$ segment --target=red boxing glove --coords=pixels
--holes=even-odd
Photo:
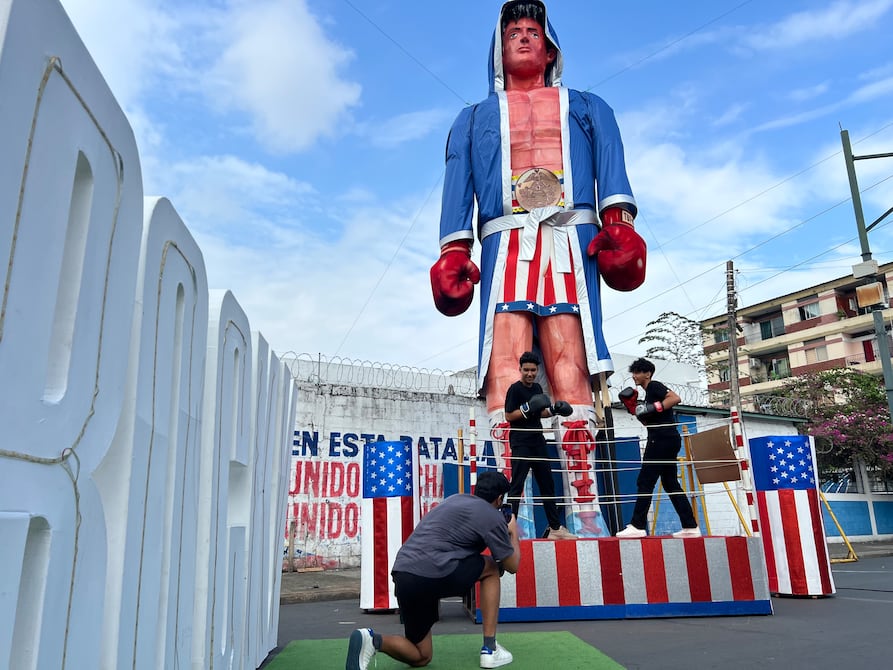
[[[440,258],[430,269],[430,278],[435,307],[445,316],[456,316],[465,312],[471,304],[473,297],[473,285],[480,281],[480,271],[470,258],[472,240],[450,242],[442,247]]]
[[[588,246],[587,253],[590,257],[596,257],[600,273],[609,287],[621,291],[629,291],[638,287],[644,282],[646,266],[646,244],[634,229],[632,223],[632,215],[619,207],[612,207],[605,210],[602,215],[604,226]]]
[[[638,393],[633,387],[625,387],[619,394],[619,398],[626,407],[630,414],[635,415],[638,402]]]

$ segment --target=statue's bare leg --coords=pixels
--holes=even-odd
[[[542,319],[539,323],[539,338],[545,369],[550,382],[553,400],[565,400],[571,404],[573,412],[570,416],[556,418],[560,443],[559,456],[564,484],[566,524],[571,532],[584,537],[602,537],[608,535],[608,529],[601,515],[595,481],[595,419],[590,378],[587,364],[581,324],[578,315],[563,314]]]
[[[493,345],[484,389],[488,413],[492,416],[495,411],[503,410],[508,387],[520,378],[519,359],[522,353],[531,349],[533,341],[533,325],[532,318],[529,314],[517,312],[495,314],[493,325]]]

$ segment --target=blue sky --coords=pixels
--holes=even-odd
[[[432,306],[427,270],[436,259],[445,139],[460,108],[487,96],[486,53],[501,1],[491,0],[439,2],[348,0],[61,0],[135,129],[147,194],[168,196],[203,249],[211,288],[229,288],[277,353],[291,351],[449,370],[463,369],[476,363],[477,303],[461,318],[442,317]],[[725,262],[734,259],[742,306],[849,273],[860,256],[839,131],[848,128],[857,155],[893,152],[893,0],[752,0],[596,2],[592,0],[554,0],[546,3],[565,56],[565,85],[598,93],[614,108],[625,144],[628,169],[640,212],[636,225],[649,247],[647,282],[633,293],[605,292],[605,332],[612,351],[639,355],[645,324],[669,309],[698,320],[725,312]],[[893,205],[893,158],[857,163],[866,220],[872,221]],[[882,263],[893,259],[893,226],[883,224],[869,234],[874,257]]]

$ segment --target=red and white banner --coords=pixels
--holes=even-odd
[[[412,532],[419,515],[417,459],[413,457],[412,447],[404,442],[378,442],[365,445],[363,457],[363,495],[361,521],[361,574],[360,607],[365,610],[388,610],[397,608],[397,604],[390,572],[399,549]]]
[[[781,489],[774,491],[757,491],[757,499],[763,533],[762,537],[765,549],[770,592],[791,595],[831,595],[835,592],[824,530],[822,523],[819,497],[816,489],[804,490]]]
[[[809,436],[796,435],[792,436],[766,436],[749,440],[750,452],[770,589],[772,593],[807,596],[830,595],[835,592],[820,506],[814,449]]]
[[[362,556],[361,573],[360,608],[366,610],[388,610],[397,608],[392,579],[390,573],[397,552],[414,528],[413,498],[408,496],[402,497],[364,498],[362,502],[361,545]]]
[[[521,541],[521,559],[518,573],[503,575],[500,604],[500,621],[537,621],[743,614],[771,614],[771,604],[761,546],[759,538],[735,537],[703,537],[699,538],[585,539],[573,541],[527,540]]]

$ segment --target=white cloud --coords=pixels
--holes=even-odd
[[[337,136],[350,120],[350,110],[359,103],[361,85],[347,79],[341,72],[354,56],[351,50],[335,42],[328,37],[304,0],[241,0],[233,3],[221,19],[219,36],[222,52],[213,65],[206,85],[210,99],[228,108],[249,114],[250,124],[258,139],[268,149],[275,152],[300,151],[312,145],[318,138]]]
[[[821,42],[831,39],[840,39],[876,26],[878,21],[893,5],[893,0],[871,0],[866,2],[848,1],[841,1],[820,9],[795,13],[772,25],[759,29],[750,28],[751,33],[741,41],[746,45],[757,50],[770,49],[788,49],[812,42]]]
[[[151,0],[62,0],[62,4],[118,101],[129,114],[137,107],[144,94],[158,84],[160,71],[180,71],[183,58],[178,39],[178,24]]]
[[[740,119],[743,112],[750,106],[746,104],[737,103],[726,108],[718,118],[714,120],[712,125],[715,127],[720,127],[729,125]]]
[[[381,148],[391,148],[398,145],[422,139],[435,131],[445,137],[450,124],[455,116],[455,110],[432,109],[422,111],[403,113],[382,122],[370,122],[357,128],[357,133],[362,136],[367,137],[372,145]]]
[[[842,109],[850,108],[893,95],[893,76],[863,85],[850,92],[846,97],[836,102],[811,109],[795,114],[785,116],[760,124],[751,131],[758,132],[794,126],[825,116]]]
[[[830,83],[826,81],[812,86],[791,90],[787,97],[796,102],[803,102],[820,96],[827,92],[830,87]]]
[[[161,193],[166,194],[196,237],[213,237],[216,250],[229,259],[232,254],[224,249],[229,246],[250,257],[261,250],[273,255],[304,256],[312,248],[310,241],[317,236],[316,229],[331,226],[322,223],[323,211],[318,195],[312,186],[260,165],[230,155],[202,156],[164,166],[161,180],[157,185]],[[220,268],[229,273],[232,268],[228,261]]]

